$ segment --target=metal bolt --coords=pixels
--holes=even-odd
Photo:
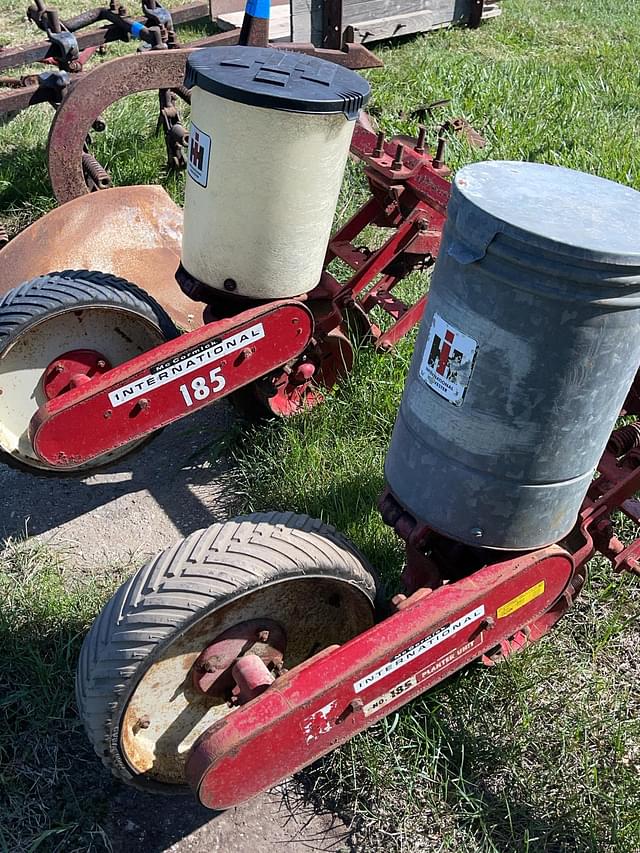
[[[436,154],[432,162],[433,168],[438,169],[442,168],[444,164],[444,160],[446,140],[443,136],[438,139],[438,144]]]
[[[147,729],[151,726],[151,721],[147,715],[145,715],[137,719],[136,726],[139,729]]]
[[[480,528],[472,528],[470,532],[473,537],[476,538],[482,538],[484,534],[484,531]]]
[[[403,164],[404,148],[404,144],[398,144],[396,152],[395,158],[390,168],[394,171],[398,171],[402,169]]]
[[[429,228],[429,222],[426,218],[422,218],[417,221],[417,225],[420,232],[424,232],[428,230]]]
[[[104,414],[104,418],[107,419],[111,417],[112,416],[112,412],[111,410],[107,410]]]
[[[229,291],[233,291],[237,289],[237,283],[233,278],[229,278],[224,281],[223,286],[225,290]]]
[[[148,409],[150,405],[149,400],[146,398],[142,398],[138,403],[138,407],[140,411],[143,411]]]
[[[65,368],[62,364],[56,364],[54,368],[55,373],[59,374],[63,372]]]
[[[480,626],[482,630],[488,629],[494,627],[496,623],[495,617],[487,616],[482,622]]]
[[[398,609],[401,604],[408,599],[406,595],[399,593],[394,596],[391,600],[391,604],[392,604],[394,608]]]
[[[106,361],[103,359],[99,359],[97,362],[97,367],[100,369],[104,369],[106,366]]]
[[[242,353],[243,360],[245,360],[251,357],[254,351],[252,348],[246,348],[242,351],[241,355]]]
[[[427,131],[425,125],[419,125],[419,131],[417,141],[414,151],[422,156],[425,152],[425,147],[426,135]]]
[[[262,629],[257,632],[257,634],[258,640],[263,643],[265,643],[268,641],[270,633],[268,629]]]
[[[377,136],[376,145],[372,155],[375,158],[379,158],[383,155],[384,149],[384,145],[385,139],[384,132],[379,132]]]

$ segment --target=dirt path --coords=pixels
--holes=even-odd
[[[224,518],[232,499],[232,486],[226,465],[211,466],[207,461],[207,447],[231,424],[232,414],[228,407],[219,406],[212,410],[204,410],[166,430],[142,450],[105,471],[85,479],[59,479],[37,478],[0,466],[0,537],[28,533],[65,550],[74,565],[90,564],[104,566],[132,559],[139,565],[146,557],[171,544],[178,538]]]
[[[233,501],[233,474],[225,462],[211,466],[207,461],[207,448],[231,424],[232,412],[227,406],[217,406],[170,428],[139,453],[111,469],[83,480],[37,479],[0,465],[0,538],[28,533],[63,549],[76,569],[103,567],[106,573],[116,562],[131,561],[138,566],[145,557],[169,545],[179,538],[225,517]],[[109,843],[115,853],[162,853],[217,853],[308,853],[313,850],[338,851],[351,849],[347,827],[336,817],[316,813],[311,807],[296,800],[292,785],[286,785],[247,804],[217,816],[198,806],[191,798],[150,796],[117,786],[105,824]],[[104,787],[111,787],[110,779],[104,778]]]

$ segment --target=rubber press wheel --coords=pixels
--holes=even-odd
[[[81,717],[96,752],[117,777],[143,789],[181,792],[185,787],[184,764],[191,745],[209,726],[234,710],[225,691],[212,696],[195,690],[192,677],[200,654],[226,631],[264,620],[280,625],[286,638],[283,666],[288,670],[329,645],[341,644],[372,625],[377,584],[373,571],[351,544],[333,528],[306,516],[275,512],[245,516],[196,532],[150,561],[116,592],[94,623],[83,644],[77,669],[76,691]]]
[[[64,391],[146,351],[177,335],[178,331],[164,310],[144,291],[124,279],[96,271],[73,271],[69,270],[38,277],[6,293],[0,301],[0,459],[8,464],[40,474],[53,473],[59,475],[66,473],[50,467],[36,456],[29,434],[30,420],[40,406]],[[120,458],[142,442],[135,442],[75,469],[72,473],[84,473]]]

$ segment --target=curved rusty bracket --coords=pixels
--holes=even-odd
[[[187,55],[192,51],[185,49],[134,54],[109,61],[97,67],[85,77],[77,81],[70,96],[63,100],[51,125],[48,142],[48,161],[49,175],[55,196],[61,204],[88,192],[82,166],[82,155],[86,137],[93,123],[109,106],[128,95],[142,91],[169,88],[183,83]]]
[[[137,53],[114,59],[98,66],[80,79],[76,80],[72,90],[59,107],[50,129],[48,143],[48,162],[49,176],[56,199],[61,204],[88,192],[82,166],[82,155],[85,141],[93,123],[110,105],[127,96],[139,92],[179,87],[183,84],[187,57],[194,49],[190,48]],[[207,40],[207,45],[237,43],[237,31],[232,31]]]

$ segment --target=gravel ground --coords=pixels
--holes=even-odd
[[[84,479],[40,479],[0,466],[0,538],[28,533],[64,550],[75,569],[103,567],[105,572],[116,563],[140,564],[144,558],[169,545],[179,538],[225,517],[233,504],[233,473],[226,462],[212,465],[207,461],[207,448],[230,425],[233,415],[229,406],[218,405],[168,428],[140,452],[108,470]],[[122,787],[111,803],[105,827],[113,852],[170,853],[213,853],[218,850],[227,853],[307,853],[312,850],[331,851],[353,849],[345,824],[333,815],[320,814],[297,798],[293,785],[285,785],[243,806],[215,816],[188,798],[145,795]]]

